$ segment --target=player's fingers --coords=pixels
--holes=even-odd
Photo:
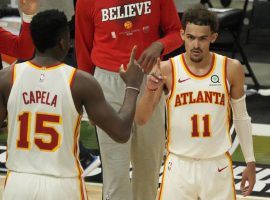
[[[156,63],[156,59],[153,58],[149,59],[149,60],[146,67],[146,71],[150,72],[153,68]],[[159,69],[158,71],[160,71]]]
[[[162,76],[163,82],[165,83],[167,79],[167,76]]]
[[[161,71],[160,62],[161,62],[159,56],[157,59],[157,64],[156,62],[157,66],[157,69]]]
[[[146,56],[144,56],[144,58],[141,63],[140,63],[143,69],[148,73],[150,72],[148,71],[147,70],[147,66],[150,60],[150,57]]]
[[[122,63],[119,69],[119,72],[120,76],[124,81],[125,83],[126,79],[126,69],[125,71],[124,66]]]
[[[120,75],[121,75],[125,74],[126,70],[124,69],[124,65],[122,63],[119,69],[119,71]]]
[[[143,53],[142,53],[139,58],[138,61],[139,64],[142,65],[142,63],[144,60],[146,55]]]
[[[158,83],[160,81],[157,77],[153,76],[150,76],[150,80],[155,83]]]
[[[119,69],[119,72],[125,72],[124,65],[122,63]]]
[[[244,196],[248,196],[251,192],[249,188],[249,186],[245,187],[242,191],[242,195]]]
[[[249,180],[249,186],[247,188],[247,195],[249,195],[253,190],[255,183],[256,182],[252,179],[253,180]]]
[[[240,187],[241,191],[243,191],[245,187],[246,182],[246,178],[243,176],[242,178]]]
[[[130,61],[129,62],[130,64],[134,64],[134,62],[136,55],[137,50],[137,46],[135,46],[137,45],[133,46],[130,56]]]
[[[152,71],[149,75],[150,75],[154,77],[159,80],[162,80],[163,76],[159,73],[161,72]]]

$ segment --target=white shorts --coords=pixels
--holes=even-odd
[[[231,157],[227,154],[217,157],[209,159],[203,159],[201,160],[177,156],[173,154],[168,154],[165,164],[164,169],[162,184],[160,191],[160,195],[159,200],[228,200],[235,200],[236,198],[234,180]]]
[[[32,200],[36,199],[41,200],[83,200],[87,198],[84,180],[81,178],[59,178],[51,176],[31,174],[25,173],[9,172],[7,176],[4,190],[3,195],[3,200]]]

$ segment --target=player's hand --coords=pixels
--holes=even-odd
[[[120,70],[120,75],[123,80],[126,84],[128,86],[134,87],[139,89],[143,79],[144,74],[140,66],[136,60],[135,59],[137,48],[137,46],[134,46],[131,52],[130,57],[129,63],[127,65],[127,69],[125,70],[123,65],[121,65]]]
[[[19,0],[19,6],[23,13],[27,15],[33,15],[37,13],[38,9],[38,0]]]
[[[247,166],[243,172],[241,184],[240,188],[243,196],[248,196],[252,191],[256,181],[256,175],[255,162],[251,162],[247,163]],[[246,182],[248,182],[248,185],[246,185]]]
[[[138,62],[142,67],[143,68],[145,73],[149,73],[151,71],[157,60],[157,58],[159,58],[164,48],[163,44],[160,42],[153,42],[149,47],[145,49],[141,55],[138,60]]]
[[[157,58],[157,62],[151,72],[147,77],[146,88],[151,91],[155,91],[160,87],[162,86],[166,79],[166,76],[163,76],[161,72],[160,62],[160,58]]]

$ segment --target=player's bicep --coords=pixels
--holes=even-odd
[[[230,88],[230,92],[231,98],[236,99],[238,99],[244,95],[244,90],[245,76],[244,69],[240,62],[235,60],[234,60],[230,62],[230,66],[228,66],[228,74],[230,82],[231,87]]]
[[[0,128],[7,115],[7,111],[5,102],[3,97],[1,93],[0,91],[0,96],[1,94],[0,99]]]

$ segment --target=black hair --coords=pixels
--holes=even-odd
[[[68,30],[68,27],[67,18],[64,13],[54,9],[52,10],[48,10],[41,12],[34,16],[31,22],[30,27],[31,34],[33,42],[37,50],[43,53],[48,49],[51,48],[55,47],[58,42]]]
[[[217,16],[215,12],[210,11],[200,4],[196,4],[195,6],[189,8],[185,11],[181,20],[183,28],[185,31],[187,23],[191,23],[196,25],[205,26],[210,26],[211,31],[214,32],[218,32],[219,24]]]

